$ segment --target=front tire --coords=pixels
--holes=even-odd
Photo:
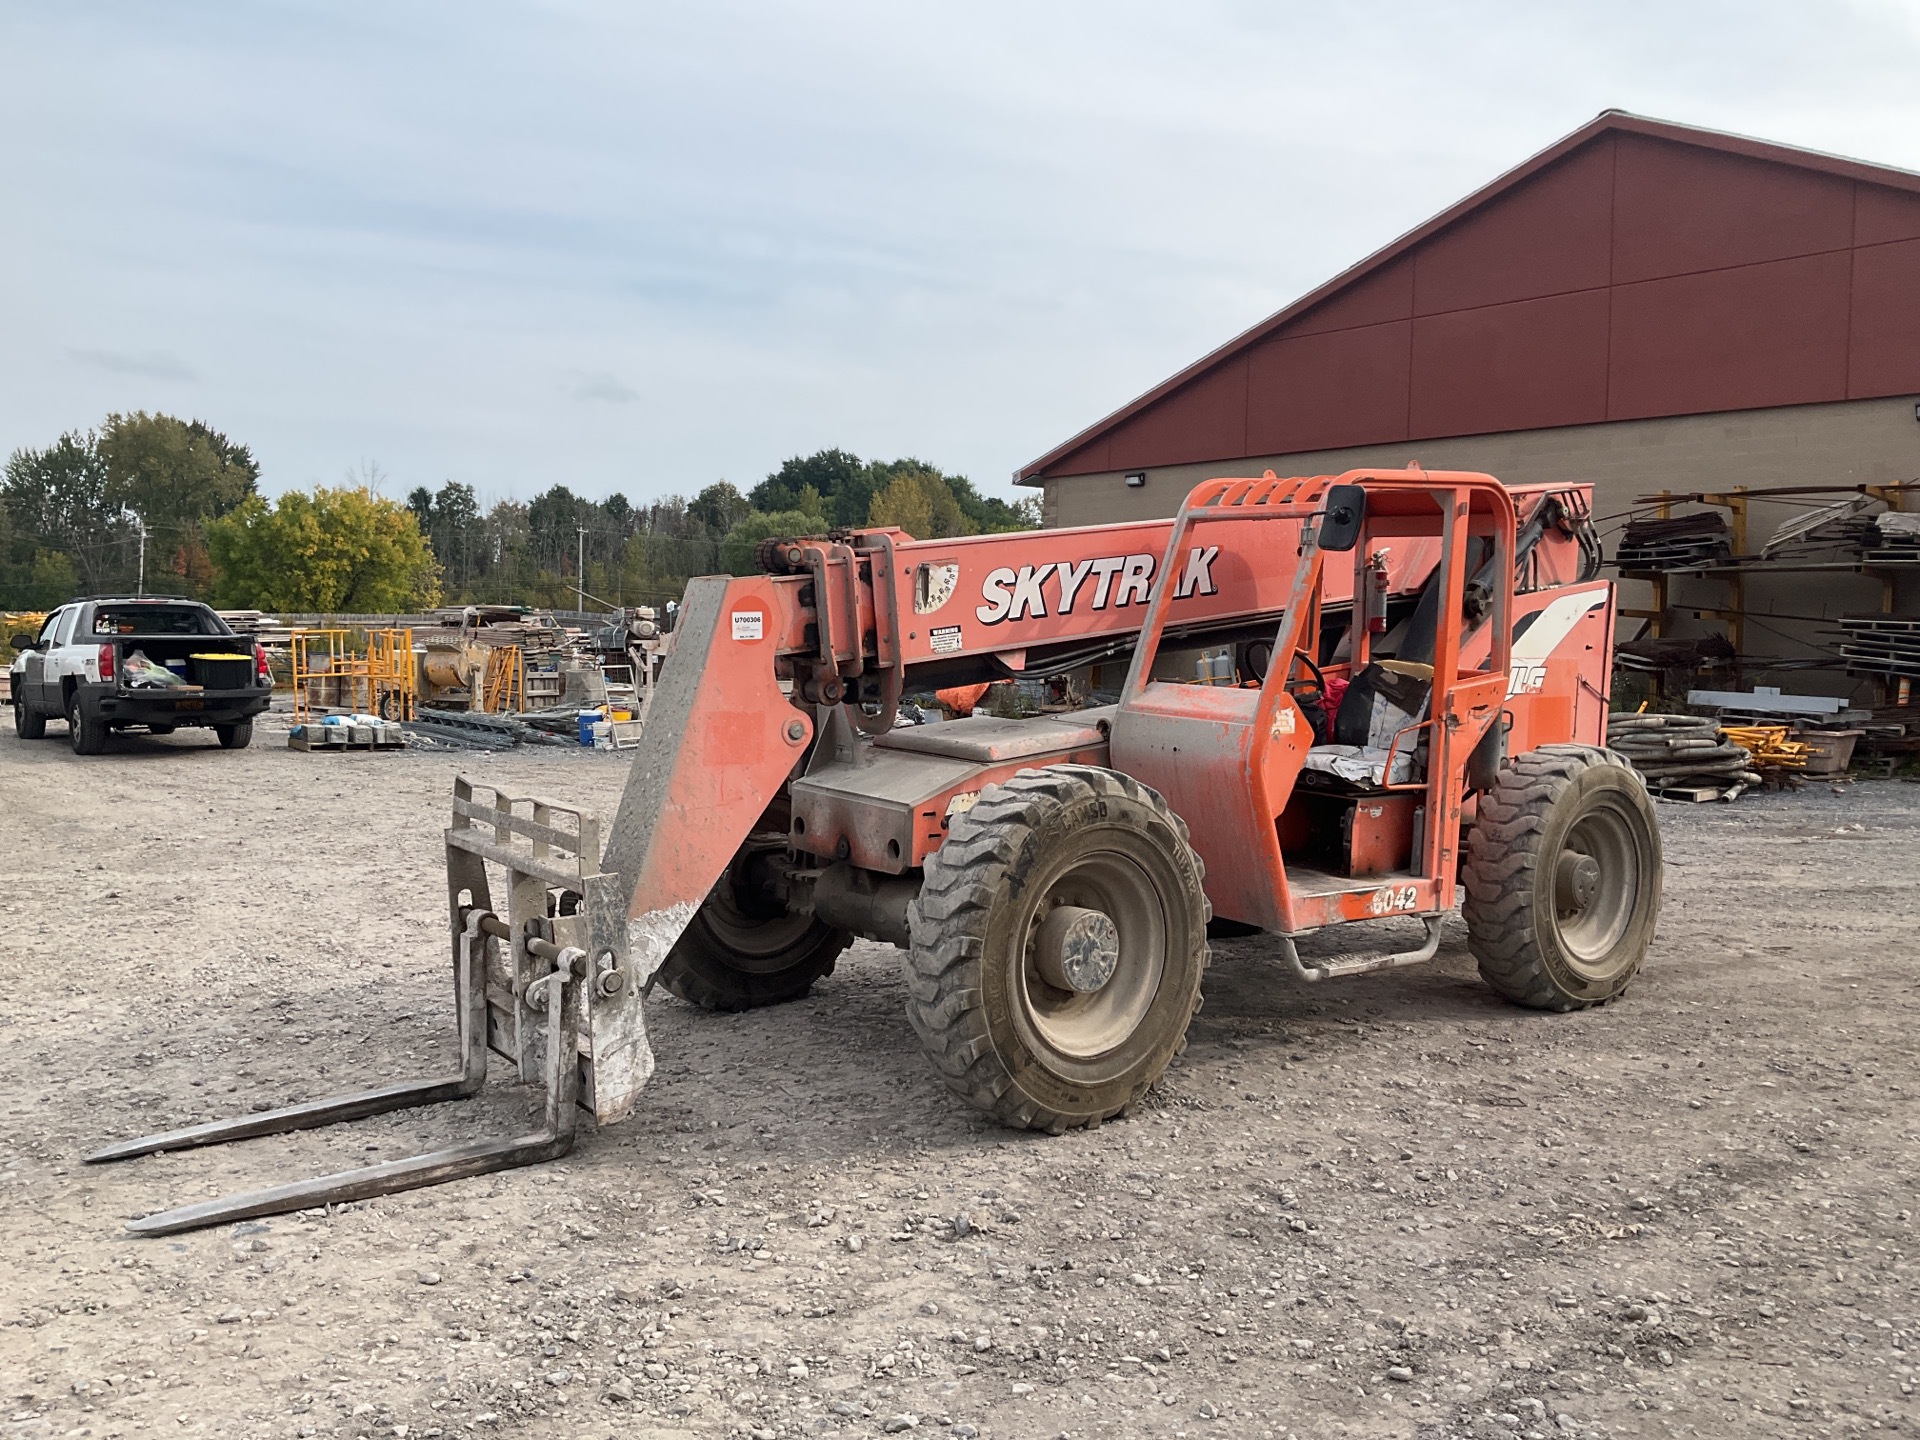
[[[793,915],[755,893],[750,874],[753,846],[745,847],[704,902],[657,972],[659,983],[678,998],[709,1011],[739,1012],[803,998],[816,981],[831,973],[853,936],[807,916]]]
[[[214,729],[221,747],[231,750],[244,749],[250,744],[253,731],[253,722],[249,719],[234,724],[226,725],[215,725]]]
[[[983,791],[973,808],[954,817],[946,842],[927,863],[923,887],[910,912],[909,1017],[943,1080],[969,1103],[1007,1126],[1060,1132],[1131,1111],[1183,1047],[1209,956],[1202,863],[1189,844],[1186,827],[1156,792],[1125,775],[1091,766],[1062,765],[1027,771]]]
[[[17,738],[35,740],[44,738],[47,716],[28,705],[23,696],[15,696],[13,700],[14,722]]]
[[[1645,960],[1660,910],[1663,860],[1659,829],[1645,784],[1625,758],[1611,751],[1576,745],[1553,745],[1517,757],[1479,799],[1477,817],[1468,839],[1463,914],[1482,977],[1505,997],[1529,1008],[1568,1011],[1607,1002],[1623,993]]]
[[[68,719],[71,748],[76,755],[97,755],[105,751],[109,727],[102,718],[87,719],[77,693],[69,700]]]

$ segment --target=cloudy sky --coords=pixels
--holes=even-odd
[[[332,482],[374,461],[390,494],[458,478],[493,498],[555,484],[638,499],[728,478],[748,487],[786,456],[837,444],[866,456],[918,455],[1003,494],[1018,466],[1610,106],[1920,170],[1920,0],[1616,0],[1607,4],[1370,3],[820,3],[282,3],[13,0],[0,12],[0,450],[42,443],[121,408],[201,416],[256,449],[270,490]]]

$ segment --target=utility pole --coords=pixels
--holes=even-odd
[[[584,549],[587,526],[577,526],[578,536],[577,580],[577,610],[584,613],[585,609],[584,570]]]
[[[143,519],[136,517],[135,521],[139,542],[138,574],[136,593],[139,597],[144,595],[144,556],[146,533]]]

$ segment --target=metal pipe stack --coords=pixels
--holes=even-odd
[[[1716,718],[1684,715],[1617,713],[1609,716],[1607,747],[1627,757],[1655,791],[1680,786],[1748,787],[1762,783],[1749,751],[1727,739]]]

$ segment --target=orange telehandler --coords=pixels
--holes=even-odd
[[[1295,978],[1314,981],[1429,960],[1457,898],[1485,980],[1521,1005],[1564,1011],[1617,997],[1645,959],[1659,909],[1663,859],[1651,805],[1638,774],[1603,747],[1615,606],[1591,531],[1588,487],[1506,487],[1487,475],[1411,468],[1308,478],[1216,479],[1196,487],[1174,520],[926,541],[887,528],[763,543],[760,575],[693,579],[618,813],[606,835],[591,815],[457,781],[447,844],[449,912],[463,1059],[460,1076],[391,1086],[126,1142],[87,1158],[108,1160],[314,1126],[473,1093],[496,1051],[548,1090],[544,1129],[150,1215],[131,1228],[153,1234],[364,1197],[551,1158],[571,1146],[578,1109],[606,1125],[627,1116],[653,1068],[642,1004],[653,983],[705,1009],[742,1010],[804,995],[857,935],[905,949],[910,1019],[940,1075],[968,1102],[1008,1125],[1057,1131],[1127,1114],[1176,1054],[1200,998],[1210,930],[1264,931]],[[986,679],[1057,676],[1130,657],[1116,704],[1030,718],[898,724],[903,695]],[[1419,919],[1425,939],[1416,949],[1309,964],[1295,939],[1330,925],[1395,917]],[[1243,684],[1191,684],[1193,653],[1231,647]]]

